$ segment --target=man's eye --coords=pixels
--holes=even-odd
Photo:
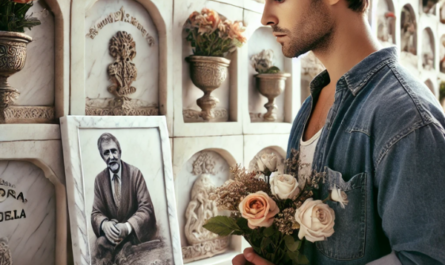
[[[109,151],[105,151],[104,154],[104,155],[108,155],[109,153]]]

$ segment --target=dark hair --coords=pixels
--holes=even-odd
[[[110,133],[103,133],[99,138],[97,144],[98,148],[100,152],[101,157],[103,158],[102,150],[102,146],[100,145],[104,142],[108,142],[111,141],[115,142],[119,151],[119,154],[122,154],[121,148],[119,142],[115,136]]]
[[[348,6],[348,8],[352,9],[354,11],[362,13],[366,11],[369,5],[369,0],[347,0]]]

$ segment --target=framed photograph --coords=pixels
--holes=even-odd
[[[68,202],[74,258],[75,264],[101,265],[144,264],[183,264],[182,259],[174,192],[174,184],[171,160],[171,151],[165,117],[123,117],[68,116],[61,118],[61,124]]]

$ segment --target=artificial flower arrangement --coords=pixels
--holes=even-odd
[[[223,57],[225,53],[235,51],[237,47],[241,47],[246,41],[246,37],[242,34],[245,30],[241,21],[233,21],[229,20],[212,9],[203,8],[201,13],[194,11],[189,17],[186,24],[187,40],[190,41],[194,55],[205,56],[216,56]]]
[[[328,198],[323,201],[312,199],[314,190],[319,189],[319,183],[325,181],[325,173],[318,173],[314,172],[309,176],[301,176],[298,181],[298,170],[302,167],[297,150],[292,150],[291,157],[285,161],[281,170],[272,172],[270,168],[249,172],[238,166],[231,169],[232,178],[222,186],[216,189],[212,196],[221,210],[227,210],[231,212],[230,216],[217,216],[209,219],[203,227],[212,232],[221,236],[236,235],[241,235],[249,242],[257,254],[275,264],[309,264],[308,260],[303,253],[304,240],[313,242],[325,240],[333,234],[335,217],[334,211],[324,202],[328,200],[337,201],[343,208],[348,202],[346,193],[334,187]]]
[[[42,24],[37,18],[25,15],[28,11],[33,5],[33,0],[0,0],[0,31],[24,32],[24,28],[30,29],[35,26]]]
[[[252,56],[251,59],[251,64],[258,73],[259,74],[268,74],[277,73],[281,72],[279,68],[273,65],[274,54],[273,50],[269,49],[270,50],[263,50],[259,53]]]

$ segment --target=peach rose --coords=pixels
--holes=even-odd
[[[259,191],[249,195],[242,200],[239,205],[239,209],[243,218],[247,219],[248,225],[252,230],[258,227],[269,227],[272,225],[275,215],[279,213],[279,209],[275,202],[263,191]]]
[[[334,232],[334,226],[335,214],[333,210],[326,204],[319,200],[314,201],[311,197],[305,201],[301,207],[297,209],[295,216],[296,221],[300,224],[300,228],[298,236],[302,240],[304,236],[309,241],[313,242],[326,240],[326,238],[331,236]]]

